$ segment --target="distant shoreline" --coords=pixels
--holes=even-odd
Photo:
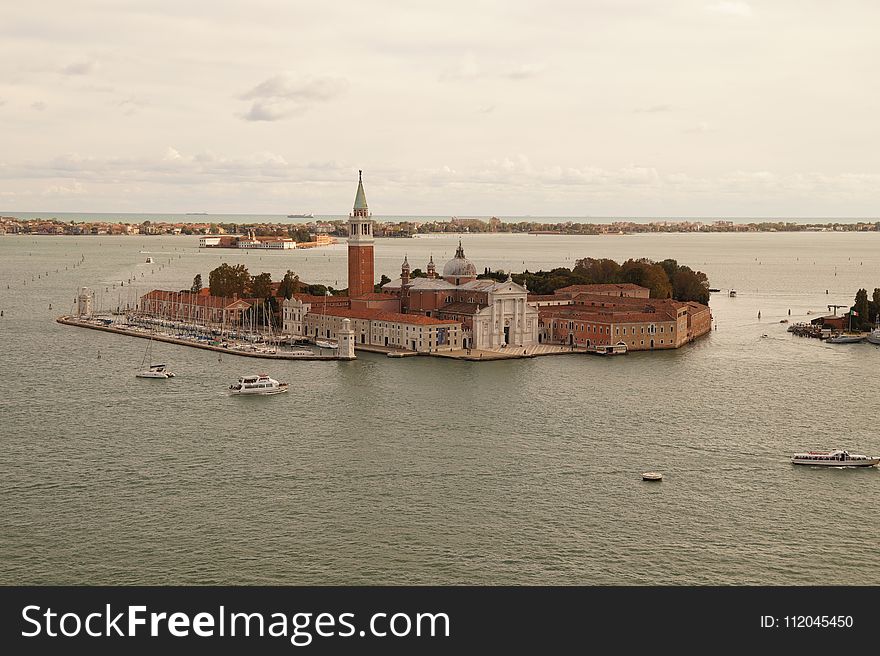
[[[537,236],[582,235],[621,235],[671,233],[757,233],[780,232],[880,232],[880,221],[809,223],[796,223],[788,221],[768,221],[741,223],[725,220],[715,220],[710,223],[687,220],[667,220],[644,223],[629,221],[616,221],[609,223],[593,223],[566,221],[543,222],[532,220],[514,222],[493,217],[486,221],[475,218],[461,218],[391,221],[374,217],[374,237],[410,238],[416,236],[452,234],[529,234]],[[91,236],[154,235],[213,236],[252,232],[257,237],[270,236],[294,237],[296,232],[320,233],[342,238],[347,237],[346,221],[339,219],[315,219],[302,224],[279,221],[254,221],[252,217],[242,221],[191,220],[126,222],[117,218],[109,221],[63,221],[56,218],[49,219],[0,216],[0,235],[9,234]]]

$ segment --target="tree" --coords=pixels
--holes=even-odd
[[[871,323],[868,302],[867,289],[859,289],[856,295],[853,310],[852,325],[853,329],[860,330],[870,327]]]
[[[202,290],[203,286],[201,274],[196,274],[193,281],[190,291],[195,294],[198,294]]]
[[[288,269],[279,285],[278,294],[288,300],[290,300],[294,294],[299,292],[300,283],[298,275]]]
[[[225,263],[209,273],[209,286],[211,295],[229,297],[235,295],[243,296],[250,282],[250,275],[245,265],[239,264],[232,266]]]
[[[668,298],[672,296],[673,289],[666,271],[662,266],[645,259],[634,260],[630,259],[623,264],[620,270],[621,281],[632,283],[650,289],[650,298]]]
[[[869,319],[872,319],[876,322],[880,322],[880,288],[875,288],[873,292],[872,299],[871,307],[869,308],[870,314]]]
[[[249,289],[250,295],[255,298],[268,298],[272,296],[272,281],[270,273],[264,272],[251,278]]]
[[[574,271],[579,277],[583,278],[583,284],[602,284],[619,282],[620,266],[616,261],[606,258],[600,259],[586,258],[576,261]]]
[[[392,280],[382,273],[379,283],[374,287],[374,292],[379,293],[381,292],[381,288],[386,284]]]
[[[673,299],[681,301],[696,301],[708,305],[710,296],[708,278],[703,272],[696,272],[686,266],[680,266],[672,279],[673,293]]]

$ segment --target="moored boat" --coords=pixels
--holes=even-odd
[[[869,343],[877,345],[880,345],[880,326],[876,327],[866,338]]]
[[[229,389],[231,394],[242,395],[269,395],[281,393],[288,391],[288,383],[275,380],[264,374],[245,376],[240,377],[236,383],[230,385]]]
[[[875,457],[857,454],[851,454],[847,451],[838,449],[831,451],[813,451],[793,454],[791,461],[792,464],[815,466],[846,467],[866,467],[877,466],[880,462],[880,456]]]
[[[334,342],[327,340],[320,339],[316,339],[315,344],[320,348],[334,349],[338,348],[338,344]]]
[[[865,340],[865,335],[841,333],[827,339],[827,343],[836,344],[844,344],[859,343]]]

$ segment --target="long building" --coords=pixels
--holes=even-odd
[[[623,289],[615,289],[613,285],[578,285],[559,290],[557,295],[545,295],[529,299],[540,307],[540,338],[541,343],[563,344],[587,348],[603,345],[625,344],[630,351],[678,348],[711,331],[712,316],[709,307],[696,302],[683,302],[670,299],[649,299],[649,289],[633,285]]]
[[[440,319],[414,314],[406,314],[378,309],[314,305],[294,298],[284,304],[284,332],[299,339],[325,339],[336,340],[346,318],[350,320],[356,346],[379,346],[425,353],[461,349],[461,322]]]

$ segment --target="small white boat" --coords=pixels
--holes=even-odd
[[[850,454],[847,450],[838,450],[829,451],[813,451],[793,454],[791,460],[791,464],[814,466],[847,467],[868,467],[877,466],[880,461],[880,456],[874,457],[856,454]]]
[[[656,472],[644,472],[642,475],[642,479],[645,481],[658,481],[656,482],[662,481],[662,473]]]
[[[240,395],[269,395],[283,393],[288,391],[288,383],[275,380],[264,374],[259,375],[245,376],[240,377],[236,383],[232,384],[229,388],[231,394]]]
[[[338,348],[338,343],[327,340],[318,339],[314,342],[319,348],[336,349]]]
[[[147,257],[145,262],[148,263],[153,263],[155,262],[153,257]]]
[[[150,365],[149,369],[136,373],[136,377],[142,378],[161,379],[174,378],[175,374],[166,370],[166,364],[156,364]]]
[[[869,343],[877,345],[880,345],[880,327],[873,330],[866,338]]]
[[[732,289],[730,290],[729,291],[729,297],[736,297],[737,293],[736,290]]]

